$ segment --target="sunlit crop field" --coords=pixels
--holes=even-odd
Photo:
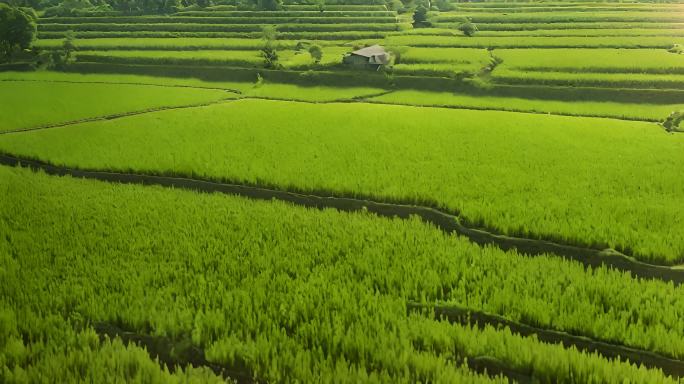
[[[91,2],[19,0],[0,9],[0,46],[0,383],[684,383],[684,3],[635,2],[452,2],[340,0],[273,1]],[[4,29],[8,12],[36,23]],[[6,43],[13,30],[34,36],[27,45]]]

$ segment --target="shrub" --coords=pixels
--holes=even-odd
[[[426,7],[422,5],[419,5],[414,12],[413,19],[413,23],[414,27],[422,27],[427,26],[427,13],[428,11]]]
[[[449,0],[436,0],[435,4],[438,10],[442,12],[452,11],[456,8],[455,7]]]
[[[308,51],[314,63],[319,64],[321,60],[323,55],[323,51],[319,45],[314,44],[309,46]]]
[[[13,55],[16,51],[28,49],[34,41],[37,30],[36,21],[37,17],[33,9],[12,7],[0,2],[0,53],[6,60],[11,61]]]
[[[458,28],[465,36],[469,36],[470,37],[474,35],[478,30],[477,26],[474,23],[470,22],[466,22],[459,25]]]

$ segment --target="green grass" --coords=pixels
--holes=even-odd
[[[0,122],[0,131],[28,128],[51,123],[57,123],[140,110],[205,103],[235,97],[235,94],[219,90],[177,88],[137,85],[48,83],[40,82],[3,81],[0,85],[0,114],[4,117]]]
[[[684,56],[671,53],[665,50],[643,49],[498,49],[493,51],[494,55],[503,59],[502,68],[518,70],[547,71],[628,73],[669,73],[684,74]]]
[[[684,104],[669,104],[623,103],[604,101],[566,101],[512,97],[505,97],[493,95],[472,95],[449,92],[433,92],[410,90],[398,90],[388,94],[372,98],[371,100],[387,103],[410,105],[439,106],[482,109],[491,109],[500,110],[585,116],[596,116],[655,121],[661,121],[673,111],[682,109]]]
[[[98,340],[91,326],[103,322],[137,333],[170,339],[171,356],[184,356],[193,346],[204,349],[207,360],[264,381],[275,382],[467,382],[471,383],[506,382],[477,375],[459,366],[462,359],[489,356],[539,382],[675,382],[661,373],[511,334],[508,329],[481,329],[451,324],[406,311],[406,302],[465,301],[473,308],[483,307],[561,327],[577,320],[577,328],[624,340],[646,340],[656,348],[681,348],[683,331],[677,322],[682,313],[681,288],[655,281],[638,281],[604,268],[588,272],[580,264],[551,257],[528,258],[491,248],[481,248],[415,220],[380,219],[368,214],[298,208],[282,202],[255,202],[235,197],[159,188],[113,184],[33,174],[25,170],[0,167],[0,187],[6,194],[0,209],[0,249],[12,249],[1,253],[0,319],[4,322],[1,355],[11,368],[2,371],[4,376],[50,377],[70,381],[106,374],[121,381],[132,381],[131,375],[147,382],[169,380],[170,374],[157,371],[141,348]],[[183,376],[200,381],[215,379],[208,370],[191,369]]]
[[[666,135],[657,124],[600,119],[521,114],[358,104],[319,105],[248,100],[184,111],[170,111],[104,122],[96,122],[54,130],[11,135],[0,138],[0,150],[40,158],[54,163],[80,167],[172,173],[273,185],[304,190],[330,190],[343,193],[419,202],[433,202],[450,210],[460,211],[470,222],[481,223],[504,233],[557,239],[566,242],[628,249],[641,259],[659,262],[675,262],[684,259],[684,240],[678,233],[684,213],[684,180],[680,176],[684,154],[684,135]],[[156,150],[162,142],[164,151]]]

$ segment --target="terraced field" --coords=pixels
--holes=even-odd
[[[684,176],[684,3],[434,2],[423,23],[411,24],[416,5],[333,0],[321,3],[284,3],[275,10],[228,1],[207,6],[193,5],[155,13],[115,9],[58,14],[54,9],[38,9],[36,61],[0,64],[0,321],[0,383],[52,382],[434,383],[684,383]],[[391,56],[387,65],[354,66],[342,59],[351,52],[377,43]],[[473,36],[465,36],[460,29],[467,20],[478,26]],[[52,63],[72,44],[69,61]]]

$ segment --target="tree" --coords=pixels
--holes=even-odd
[[[313,0],[313,3],[321,13],[325,11],[325,4],[326,6],[325,0]]]
[[[283,0],[258,0],[258,6],[261,10],[274,11],[281,9],[283,4]]]
[[[458,29],[463,32],[464,35],[470,37],[474,35],[478,30],[477,26],[473,23],[469,21],[464,23],[463,23],[458,26]]]
[[[455,9],[454,5],[448,0],[436,0],[435,4],[436,6],[439,10],[441,12],[451,11]]]
[[[62,45],[62,49],[64,56],[64,62],[69,63],[72,58],[72,54],[76,49],[74,42],[74,35],[73,31],[67,31],[65,38]]]
[[[273,26],[267,25],[262,28],[262,39],[265,41],[264,46],[261,51],[261,55],[264,60],[264,66],[267,68],[275,69],[280,66],[278,62],[278,56],[277,52],[275,48],[275,42],[277,34],[277,29]]]
[[[413,23],[414,27],[416,27],[425,26],[427,22],[427,12],[428,12],[427,8],[423,5],[419,5],[414,12],[413,19]]]
[[[681,131],[684,127],[683,125],[680,129],[680,125],[684,122],[684,111],[678,112],[672,112],[667,118],[662,125],[668,132],[672,132]]]
[[[0,2],[0,53],[6,60],[11,61],[13,53],[18,50],[29,49],[35,38],[37,29],[36,21],[37,17],[33,9],[27,8],[10,7],[9,5]]]
[[[323,55],[323,51],[319,45],[313,44],[313,45],[309,46],[308,51],[314,63],[319,64],[321,60]]]
[[[405,10],[403,9],[405,8],[403,3],[399,0],[387,0],[385,5],[389,11],[395,11],[400,13]]]
[[[408,48],[409,47],[403,46],[391,46],[387,48],[387,51],[391,53],[393,60],[393,64],[401,64],[402,56],[403,54],[407,52]]]

